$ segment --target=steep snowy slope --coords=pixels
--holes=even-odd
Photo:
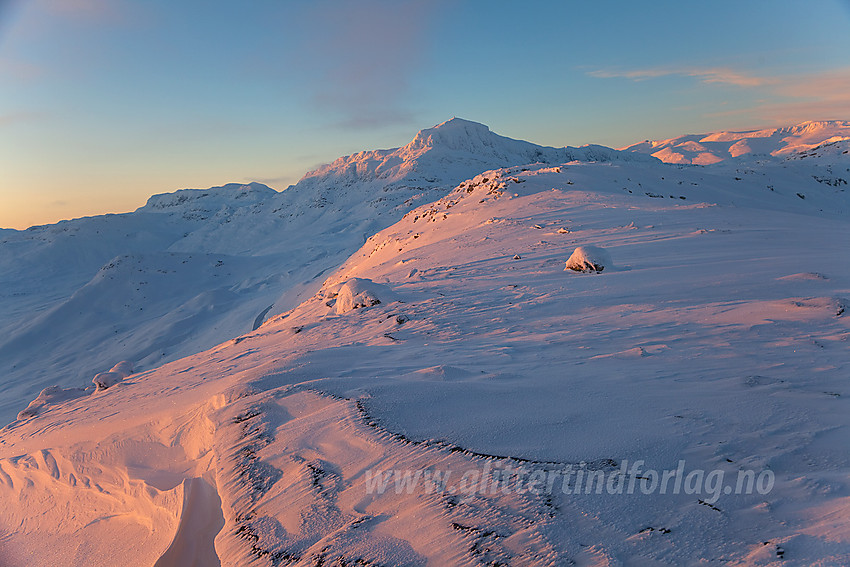
[[[230,185],[201,192],[203,205],[185,203],[178,212],[150,206],[130,214],[92,217],[9,233],[0,242],[0,360],[4,374],[0,382],[0,417],[7,422],[21,409],[21,400],[52,384],[84,386],[95,373],[107,369],[115,357],[136,360],[143,368],[165,359],[179,358],[251,329],[251,320],[274,299],[262,298],[262,290],[278,283],[278,278],[257,271],[265,265],[261,259],[239,258],[202,251],[178,254],[168,250],[199,227],[228,218],[239,206],[254,210],[273,190],[258,183],[245,186]],[[152,197],[153,205],[162,204],[163,197]],[[175,199],[194,193],[179,191]]]
[[[743,171],[622,162],[516,166],[478,174],[436,202],[424,204],[372,237],[304,301],[252,332],[209,350],[133,376],[106,390],[72,396],[0,431],[0,556],[13,565],[184,565],[196,562],[227,565],[549,565],[816,564],[850,563],[850,468],[847,400],[850,276],[846,191],[813,179],[805,159]],[[563,270],[576,246],[605,247],[613,263],[597,275]]]
[[[688,135],[666,140],[646,141],[623,148],[624,151],[651,155],[667,163],[708,165],[735,158],[742,160],[763,159],[772,156],[787,156],[803,152],[824,144],[850,140],[850,121],[809,121],[794,126],[743,132],[723,132],[708,134]]]
[[[389,225],[415,206],[442,196],[457,183],[484,170],[520,163],[621,159],[655,161],[651,156],[625,155],[605,147],[549,148],[496,135],[483,125],[455,118],[420,133],[403,148],[357,153],[306,175],[299,183],[279,193],[261,184],[232,184],[204,190],[183,190],[153,197],[135,213],[86,218],[20,231],[4,231],[0,236],[0,400],[0,422],[6,423],[46,386],[85,386],[94,374],[112,366],[114,360],[133,360],[141,370],[200,351],[248,330],[265,317],[295,306],[303,295],[309,296],[325,275],[361,245],[367,236]]]

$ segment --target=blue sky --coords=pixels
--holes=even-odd
[[[500,134],[553,146],[599,143],[616,147],[643,140],[718,130],[742,130],[814,119],[850,119],[850,0],[666,2],[568,1],[499,2],[474,0],[415,2],[383,0],[335,1],[0,0],[0,227],[18,228],[84,215],[133,210],[155,193],[257,179],[282,190],[316,165],[355,151],[404,145],[418,130],[457,116],[481,122]]]

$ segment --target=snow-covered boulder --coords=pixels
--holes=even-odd
[[[42,390],[38,396],[23,410],[18,413],[17,420],[23,420],[36,415],[46,406],[62,402],[86,395],[86,390],[81,388],[76,388],[64,389],[59,386],[52,386]]]
[[[598,273],[603,271],[606,267],[610,267],[613,265],[610,254],[604,249],[599,247],[588,245],[577,247],[566,262],[565,270],[570,270],[588,273],[594,272]]]
[[[133,372],[133,364],[129,361],[121,361],[106,372],[102,372],[95,375],[92,381],[99,390],[108,388],[120,382]]]
[[[396,300],[395,296],[389,287],[376,283],[371,280],[362,278],[351,278],[341,285],[338,292],[336,300],[335,309],[337,314],[342,314],[352,310],[365,307],[370,307],[382,303],[392,302]]]

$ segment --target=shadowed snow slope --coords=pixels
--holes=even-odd
[[[850,234],[845,186],[818,180],[846,177],[842,153],[829,163],[805,159],[740,168],[684,168],[651,161],[517,165],[479,173],[441,197],[417,206],[369,238],[339,266],[327,272],[299,302],[250,332],[208,350],[130,376],[108,389],[47,400],[37,413],[0,431],[0,556],[10,565],[166,565],[194,559],[225,565],[679,565],[688,564],[771,565],[784,558],[798,565],[850,563],[850,433],[847,400],[850,276],[845,250]],[[615,261],[614,268],[595,275],[564,271],[564,263],[577,246],[604,247]],[[347,285],[352,304],[363,294],[357,309],[338,309],[335,303]],[[756,489],[737,491],[737,479],[760,479]]]
[[[624,151],[651,155],[667,163],[708,165],[734,158],[741,160],[763,159],[773,156],[787,156],[807,151],[821,145],[841,141],[850,140],[850,121],[809,121],[794,126],[743,132],[723,132],[699,135],[688,135],[666,140],[646,141],[623,148]]]
[[[360,246],[368,236],[398,220],[406,211],[444,195],[459,182],[490,168],[536,162],[558,163],[575,159],[601,161],[620,159],[654,161],[651,157],[626,154],[598,146],[553,149],[498,136],[482,125],[456,118],[421,132],[404,148],[357,153],[306,175],[299,183],[279,193],[260,183],[226,185],[203,190],[189,189],[151,197],[145,206],[132,213],[85,218],[0,234],[0,422],[6,423],[46,386],[86,386],[94,374],[122,360],[133,360],[141,370],[203,350],[252,329],[255,322],[286,310],[313,293],[323,277]]]

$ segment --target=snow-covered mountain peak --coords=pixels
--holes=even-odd
[[[554,159],[556,150],[527,142],[512,139],[493,133],[486,125],[459,118],[453,118],[433,127],[420,130],[409,143],[401,147],[384,150],[363,151],[343,157],[306,174],[302,181],[314,179],[320,182],[327,180],[338,183],[340,179],[364,181],[379,179],[390,181],[414,181],[419,185],[443,184],[443,177],[456,182],[490,168],[503,167],[517,163],[527,163]],[[446,167],[454,169],[460,168],[464,171],[446,176]]]
[[[502,136],[491,131],[486,125],[455,117],[436,126],[419,131],[411,142],[399,148],[365,151],[342,157],[306,174],[298,185],[318,184],[337,187],[341,184],[349,185],[354,182],[378,180],[396,185],[419,188],[452,185],[486,170],[533,163],[559,164],[571,161],[601,161],[622,160],[655,161],[652,157],[595,145],[555,148]]]
[[[833,120],[831,121],[807,121],[787,128],[789,134],[794,135],[817,135],[823,137],[824,134],[829,135],[836,135],[843,137],[847,137],[847,130],[850,130],[850,121]]]
[[[443,148],[468,151],[474,150],[478,146],[495,146],[501,143],[517,141],[493,133],[486,125],[455,117],[431,128],[420,130],[412,141],[402,149],[411,152],[422,149]]]
[[[808,121],[796,125],[748,131],[725,131],[706,134],[687,135],[665,140],[645,141],[622,149],[624,151],[651,155],[667,163],[705,165],[709,165],[732,159],[739,161],[775,157],[780,158],[808,151],[821,145],[850,139],[850,121],[832,120],[834,121]]]
[[[810,144],[816,139],[820,144],[828,140],[844,139],[850,136],[850,122],[844,121],[807,121],[796,125],[741,132],[731,132],[725,131],[706,135],[699,141],[704,142],[721,142],[763,138],[771,139],[779,143],[780,147],[770,154],[781,153],[787,153],[800,144]]]
[[[216,209],[223,205],[235,202],[242,204],[252,204],[263,200],[278,192],[262,183],[252,182],[247,184],[231,183],[206,189],[182,189],[174,192],[152,195],[140,210],[153,211],[159,211],[181,206],[187,206],[191,207],[200,206],[208,210]]]

